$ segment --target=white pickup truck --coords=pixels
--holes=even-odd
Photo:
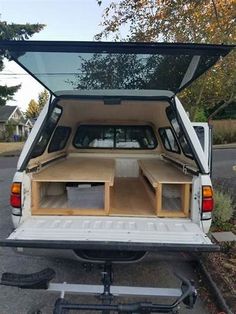
[[[20,252],[68,257],[73,259],[91,261],[133,262],[142,258],[150,251],[213,251],[218,249],[206,235],[210,227],[213,207],[213,193],[210,175],[211,161],[211,131],[207,123],[192,123],[176,95],[216,63],[218,59],[228,54],[233,47],[221,45],[144,43],[3,41],[0,47],[11,58],[47,88],[51,95],[49,102],[43,109],[28,138],[19,159],[11,190],[12,217],[15,229],[1,245],[20,248]]]

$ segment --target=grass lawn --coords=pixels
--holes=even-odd
[[[21,150],[24,144],[24,142],[10,142],[6,143],[4,142],[0,142],[0,154],[8,152]]]

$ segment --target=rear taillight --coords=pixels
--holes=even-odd
[[[21,197],[20,195],[16,195],[12,194],[10,198],[10,203],[12,207],[17,208],[21,208]]]
[[[203,199],[202,206],[202,212],[211,212],[213,209],[214,203],[212,198],[210,199]]]
[[[11,187],[11,188],[10,205],[15,208],[21,208],[21,183],[17,182],[14,182]]]
[[[210,219],[211,217],[211,212],[213,211],[214,205],[213,195],[213,191],[211,186],[203,186],[202,189],[202,219]]]

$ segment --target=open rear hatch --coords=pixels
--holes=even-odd
[[[174,43],[156,43],[104,42],[76,42],[30,41],[0,41],[0,49],[4,51],[6,56],[16,62],[37,80],[56,96],[69,95],[99,96],[104,97],[119,96],[123,97],[139,95],[149,97],[160,95],[170,97],[182,90],[216,63],[218,59],[228,54],[234,46],[226,45],[184,44]]]
[[[6,240],[0,243],[5,246],[41,248],[74,249],[97,249],[142,251],[146,250],[151,251],[161,251],[163,250],[174,251],[178,250],[183,251],[213,251],[219,248],[212,244],[210,240],[197,224],[188,219],[169,219],[141,218],[103,217],[61,217],[43,216],[41,217],[32,217],[28,219],[23,223],[14,231],[10,235]]]

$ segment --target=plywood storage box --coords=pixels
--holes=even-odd
[[[145,159],[139,161],[140,171],[140,175],[150,184],[153,189],[155,195],[154,199],[156,211],[156,215],[159,217],[185,217],[189,216],[190,200],[190,189],[192,181],[191,176],[183,174],[181,171],[168,163],[162,160],[152,159]]]
[[[108,214],[110,206],[110,187],[113,185],[115,169],[114,160],[110,159],[82,158],[68,158],[70,159],[63,160],[33,175],[32,184],[32,214],[37,215],[104,215]],[[52,195],[48,193],[48,187],[54,184],[61,184],[61,193],[58,195]],[[72,206],[72,198],[75,202],[76,196],[78,200],[78,206],[74,205]],[[91,208],[88,202],[85,201],[94,196],[94,201],[91,201]],[[81,192],[82,185],[87,185],[87,188],[84,188]],[[101,200],[101,193],[103,194],[102,201]],[[96,205],[96,196],[98,201]],[[82,205],[86,203],[86,207]],[[77,190],[77,196],[75,195]]]

